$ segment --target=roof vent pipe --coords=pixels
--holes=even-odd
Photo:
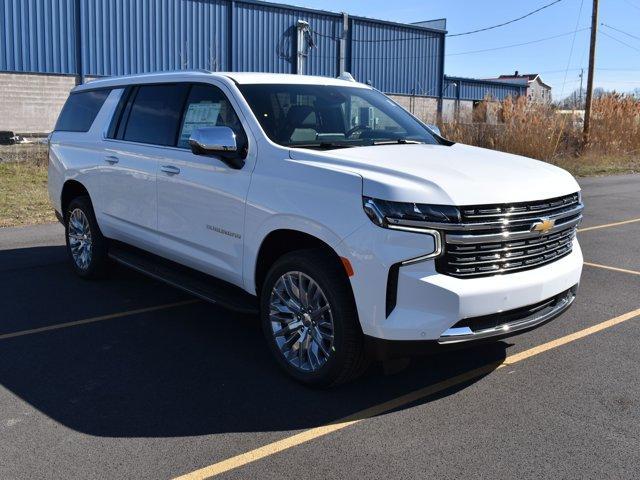
[[[341,73],[337,78],[341,80],[352,82],[354,82],[356,81],[352,75],[348,72],[344,71],[346,72]]]

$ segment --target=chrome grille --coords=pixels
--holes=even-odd
[[[438,227],[444,230],[444,254],[435,261],[437,270],[442,273],[461,278],[476,277],[514,272],[534,268],[557,260],[571,253],[577,227],[581,220],[583,208],[578,193],[542,201],[504,205],[460,206],[461,220],[459,224],[442,224]],[[533,231],[536,225],[541,229],[548,228],[548,231]]]

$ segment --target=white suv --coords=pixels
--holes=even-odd
[[[351,380],[365,369],[370,359],[409,355],[417,349],[501,337],[537,326],[566,310],[574,300],[581,273],[582,255],[575,236],[583,208],[578,185],[570,174],[554,166],[526,158],[449,142],[375,89],[352,81],[308,76],[245,73],[175,72],[98,80],[73,89],[50,138],[49,190],[52,203],[65,227],[71,265],[83,278],[100,276],[111,259],[227,307],[259,313],[269,348],[282,369],[303,383],[326,386]]]

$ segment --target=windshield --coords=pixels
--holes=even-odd
[[[407,112],[378,91],[366,88],[324,85],[280,84],[246,84],[239,87],[263,129],[271,140],[283,146],[292,147],[328,149],[394,143],[420,143],[437,144],[438,142],[428,129],[421,124]]]

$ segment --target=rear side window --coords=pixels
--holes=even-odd
[[[144,85],[137,88],[124,128],[122,140],[167,146],[175,146],[177,141],[178,129],[180,125],[183,108],[189,88],[189,84],[163,84],[159,85]]]
[[[110,89],[99,89],[101,90],[84,91],[76,93],[72,93],[68,98],[61,112],[55,127],[56,131],[86,132],[90,129],[92,124],[110,92]]]

